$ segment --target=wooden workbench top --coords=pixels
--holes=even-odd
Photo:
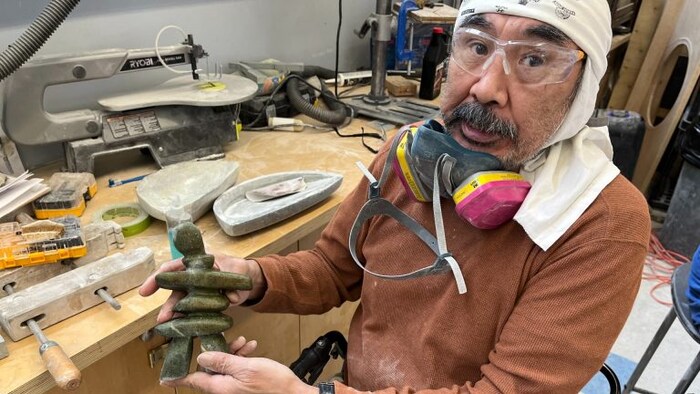
[[[343,184],[330,198],[304,212],[276,225],[245,236],[229,237],[219,227],[211,211],[195,222],[202,232],[207,249],[237,256],[256,256],[279,251],[323,226],[328,222],[342,200],[363,176],[354,163],[360,161],[367,165],[375,156],[363,146],[359,138],[340,138],[334,132],[308,129],[302,132],[267,131],[263,132],[242,132],[239,140],[226,146],[226,159],[239,162],[240,171],[237,183],[259,176],[282,171],[309,170],[331,171],[344,174]],[[123,307],[118,311],[103,303],[44,330],[47,337],[59,343],[80,369],[87,367],[155,326],[155,316],[170,292],[164,289],[147,298],[140,297],[135,289],[116,297]],[[96,163],[98,191],[81,218],[83,224],[89,223],[94,213],[112,204],[138,201],[135,192],[138,181],[109,189],[107,185],[109,178],[123,179],[156,171],[158,167],[149,159],[135,152],[108,156]],[[5,336],[10,356],[0,361],[0,393],[34,393],[46,391],[55,384],[43,365],[38,353],[38,343],[33,336],[15,343]],[[157,265],[169,260],[170,255],[164,222],[155,219],[145,232],[126,239],[126,250],[146,246],[153,250]],[[349,127],[342,130],[342,134],[359,133],[364,126],[366,132],[377,132],[364,121],[355,120]],[[367,144],[376,148],[382,145],[380,140],[365,138]],[[57,167],[36,171],[46,179]]]

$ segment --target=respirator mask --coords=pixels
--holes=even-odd
[[[420,126],[404,127],[399,131],[392,144],[379,181],[358,161],[358,165],[370,182],[368,200],[360,210],[350,232],[349,241],[350,252],[356,264],[371,275],[386,279],[406,279],[452,271],[460,294],[466,293],[466,285],[458,264],[447,248],[439,197],[452,198],[458,215],[473,226],[482,229],[494,229],[512,219],[525,198],[530,186],[518,173],[503,171],[501,161],[490,154],[468,150],[457,143],[446,131],[443,125],[433,119]],[[359,260],[356,253],[357,241],[362,224],[375,215],[385,215],[393,218],[416,235],[436,254],[437,258],[430,266],[402,275],[387,275],[367,270]],[[397,175],[409,196],[420,202],[432,202],[437,239],[425,228],[387,200],[380,197],[381,187],[391,172]]]
[[[487,153],[471,151],[461,146],[445,131],[444,126],[435,120],[431,120],[419,127],[410,127],[400,130],[397,136],[399,141],[393,156],[392,168],[401,181],[409,196],[420,202],[430,202],[434,180],[435,169],[440,156],[447,155],[439,171],[442,175],[439,184],[441,197],[452,198],[456,205],[455,209],[459,216],[474,226],[481,229],[493,229],[512,219],[522,203],[531,185],[517,173],[501,170],[502,164],[497,158]]]

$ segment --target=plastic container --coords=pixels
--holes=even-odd
[[[32,205],[37,219],[46,219],[70,215],[81,216],[85,210],[86,202],[92,198],[97,192],[96,182],[93,174],[89,173],[70,173],[63,172],[53,174],[48,183],[51,189],[50,193],[34,201]]]
[[[439,96],[443,77],[444,67],[444,61],[447,55],[448,45],[448,38],[444,31],[441,27],[434,27],[430,43],[423,58],[422,66],[421,79],[419,91],[419,98],[427,100],[432,100]]]
[[[191,223],[192,219],[191,215],[184,210],[181,206],[177,206],[169,210],[165,214],[166,218],[166,222],[168,237],[172,259],[175,259],[183,257],[183,254],[179,251],[177,249],[174,244],[174,238],[175,230],[177,226],[183,223]]]

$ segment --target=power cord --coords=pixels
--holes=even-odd
[[[290,75],[277,85],[274,89],[270,94],[268,99],[267,99],[262,107],[262,109],[255,118],[254,120],[244,125],[243,124],[244,129],[252,129],[254,124],[258,122],[266,112],[266,108],[270,105],[275,95],[285,86],[288,79],[292,77],[292,75]]]
[[[342,21],[342,0],[339,0],[339,18],[338,22],[336,38],[335,57],[335,80],[338,81],[339,71],[339,44],[341,31]],[[336,81],[334,91],[336,97],[339,97],[338,92],[338,84]]]
[[[672,302],[662,300],[654,294],[664,286],[670,286],[673,272],[678,267],[689,262],[689,258],[677,252],[666,249],[656,235],[652,233],[650,238],[648,254],[645,260],[645,267],[642,275],[642,279],[655,281],[657,282],[650,290],[651,297],[660,304],[668,306],[672,306]]]
[[[385,138],[382,134],[376,133],[366,133],[363,126],[361,129],[361,133],[347,134],[341,134],[338,127],[332,127],[337,135],[342,138],[355,137],[360,137],[362,145],[372,153],[377,154],[378,150],[373,148],[366,144],[364,139],[365,137],[378,139],[382,140]]]

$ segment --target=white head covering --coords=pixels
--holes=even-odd
[[[497,13],[530,18],[544,22],[560,30],[576,43],[588,55],[581,85],[570,109],[558,129],[546,144],[549,148],[523,166],[521,173],[532,185],[530,192],[514,218],[537,245],[546,251],[573,224],[603,190],[618,174],[619,170],[612,162],[612,148],[607,127],[590,127],[586,125],[593,112],[600,81],[607,69],[607,56],[612,38],[610,10],[606,0],[464,0],[460,8],[455,29],[470,15],[486,13]]]

